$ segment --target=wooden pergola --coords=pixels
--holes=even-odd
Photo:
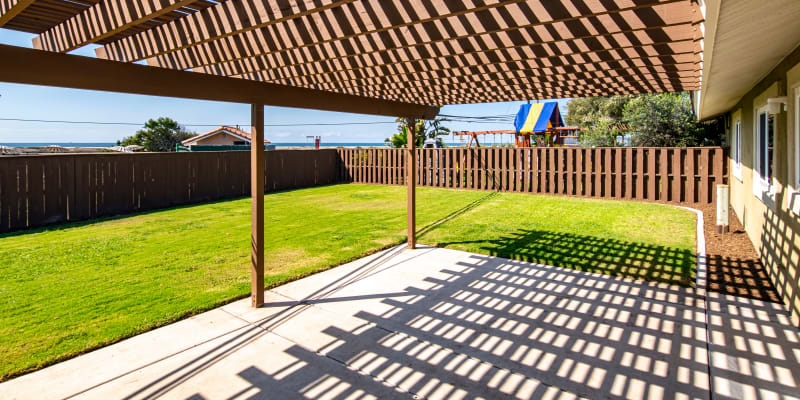
[[[265,105],[429,119],[436,116],[441,105],[619,94],[699,90],[702,43],[702,15],[695,0],[309,0],[293,1],[235,0],[0,0],[0,27],[34,33],[33,49],[0,45],[0,81],[51,86],[252,104],[251,188],[252,198],[252,305],[259,306],[264,303],[264,167],[263,134]],[[408,151],[408,245],[415,247],[414,121]],[[97,59],[63,54],[89,44],[97,44]]]

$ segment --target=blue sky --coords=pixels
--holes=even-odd
[[[164,116],[172,118],[183,124],[206,124],[210,125],[235,124],[247,126],[250,118],[248,105],[80,90],[0,83],[0,118],[75,121],[130,122],[142,123],[148,119]],[[283,127],[265,127],[265,137],[274,142],[305,142],[307,135],[321,135],[323,142],[381,142],[396,131],[394,118],[268,106],[265,111],[265,124],[379,122],[387,124],[365,125]],[[0,143],[27,142],[111,142],[134,133],[139,127],[132,126],[20,122],[0,120]],[[522,102],[494,103],[444,106],[440,114],[475,116],[515,114]],[[511,120],[507,123],[475,123],[450,122],[445,125],[452,130],[488,130],[513,129]],[[0,28],[0,43],[31,48],[31,40],[34,35]],[[94,57],[94,46],[87,46],[72,52],[79,55]],[[190,127],[189,131],[206,132],[210,127]],[[566,111],[566,100],[559,100],[562,113]]]

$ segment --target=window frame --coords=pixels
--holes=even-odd
[[[800,190],[800,87],[794,87],[794,132],[795,152],[794,163],[795,167],[794,180],[796,190]]]
[[[742,179],[742,171],[741,148],[741,119],[736,119],[733,125],[733,136],[732,140],[733,144],[733,155],[734,159],[733,168],[733,174],[741,183]]]
[[[754,163],[753,174],[753,194],[764,202],[765,196],[774,201],[775,191],[775,186],[769,183],[769,177],[765,178],[762,174],[761,167],[767,165],[767,172],[769,172],[769,164],[775,161],[769,157],[768,145],[766,153],[767,163],[762,163],[762,156],[766,155],[761,146],[760,117],[765,114],[767,119],[765,125],[769,131],[769,119],[777,116],[769,114],[767,104],[756,108],[754,115],[754,150],[753,159]],[[775,152],[776,129],[775,125],[777,121],[773,120],[772,130],[773,148],[773,157]],[[773,180],[775,171],[774,164],[772,167]],[[764,136],[769,141],[769,132]]]

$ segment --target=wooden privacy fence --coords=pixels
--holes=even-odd
[[[250,153],[245,151],[229,152],[41,155],[0,157],[0,233],[53,224],[162,208],[179,205],[245,196],[250,195]],[[265,191],[273,191],[336,183],[338,157],[335,149],[314,151],[304,150],[278,150],[265,152]]]
[[[615,148],[467,148],[417,149],[416,178],[419,186],[576,196],[670,202],[710,203],[715,201],[715,184],[727,182],[725,151],[722,147],[684,148],[641,148],[619,147]],[[357,148],[338,150],[341,161],[338,172],[340,182],[398,185],[404,184],[406,149]]]

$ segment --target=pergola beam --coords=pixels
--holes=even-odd
[[[251,104],[257,104],[389,116],[408,115],[430,119],[438,114],[439,107],[378,99],[297,87],[146,66],[36,50],[0,44],[0,81],[7,82],[158,96]]]
[[[115,35],[132,27],[169,13],[195,2],[197,0],[142,0],[137,3],[137,7],[129,7],[130,2],[126,0],[102,0],[84,11],[42,33],[38,36],[33,38],[33,45],[35,49],[57,52],[67,52],[91,43],[97,42]]]
[[[32,4],[33,4],[35,0],[0,0],[0,28],[6,24]]]

